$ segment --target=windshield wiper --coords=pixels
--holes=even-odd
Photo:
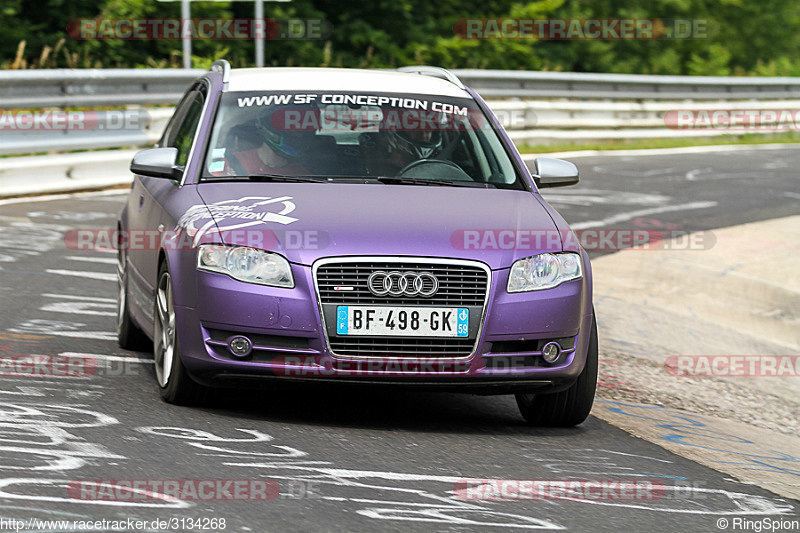
[[[307,176],[297,175],[299,176],[275,174],[253,174],[255,175],[241,176],[231,176],[216,178],[205,178],[204,181],[212,181],[216,182],[221,181],[239,181],[243,180],[271,182],[306,182],[329,183],[328,179],[323,177]]]
[[[381,183],[390,184],[419,185],[444,186],[469,187],[476,188],[495,188],[493,184],[472,181],[456,180],[446,180],[430,179],[403,177],[397,176],[395,177],[382,176],[373,178]]]

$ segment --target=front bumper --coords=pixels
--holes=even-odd
[[[329,350],[310,267],[292,265],[296,285],[294,289],[273,288],[240,282],[221,274],[196,271],[197,307],[176,307],[180,347],[185,367],[197,381],[210,386],[238,386],[258,383],[266,379],[300,382],[394,385],[497,394],[527,390],[555,391],[570,385],[582,371],[586,358],[592,314],[590,277],[567,282],[551,290],[510,294],[505,291],[509,269],[492,271],[484,319],[477,338],[474,352],[468,357],[350,357],[332,354]],[[248,359],[236,359],[227,348],[227,339],[236,334],[248,336],[255,345]],[[557,340],[565,349],[554,364],[544,363],[540,348],[550,340]]]

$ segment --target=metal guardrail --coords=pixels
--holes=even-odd
[[[99,151],[3,158],[0,161],[0,197],[73,191],[77,190],[98,189],[131,183],[132,177],[129,168],[130,162],[137,150],[103,150]]]
[[[800,78],[704,77],[481,70],[454,70],[455,75],[486,98],[516,142],[537,143],[608,139],[719,135],[725,131],[705,130],[686,131],[667,128],[664,119],[665,112],[677,109],[735,109],[744,106],[749,109],[797,108],[800,101]],[[0,155],[106,148],[147,146],[158,138],[171,113],[171,108],[126,110],[140,118],[124,128],[56,128],[30,129],[10,127],[6,119],[20,110],[49,108],[150,106],[175,104],[192,80],[203,74],[201,69],[54,69],[38,70],[0,71],[0,111],[0,134]],[[103,114],[111,111],[92,111],[96,123],[104,123]]]
[[[553,97],[600,99],[645,99],[649,100],[672,99],[713,100],[748,99],[772,99],[800,98],[800,77],[732,77],[641,75],[585,73],[472,70],[454,70],[465,83],[487,98],[500,97],[532,98]]]
[[[517,143],[577,142],[589,140],[726,134],[717,130],[688,131],[668,128],[664,117],[670,110],[800,109],[800,78],[738,78],[658,76],[483,70],[455,70],[457,77],[484,97]],[[173,109],[153,106],[175,105],[193,79],[203,74],[202,70],[163,69],[55,70],[0,71],[0,154],[15,154],[145,146],[157,140]],[[115,150],[4,158],[0,167],[0,196],[85,189],[130,182],[128,166],[133,150]],[[60,109],[69,116],[73,108],[113,108],[117,110],[84,112],[83,119],[91,127],[29,128],[30,116],[20,122],[20,114],[32,109]],[[131,121],[125,128],[107,127],[121,111]]]
[[[690,137],[703,137],[742,133],[759,133],[766,134],[797,129],[795,117],[800,116],[800,100],[677,101],[629,101],[533,100],[506,99],[487,101],[516,143],[538,144],[580,142],[615,139],[630,139]],[[742,122],[745,113],[758,114],[756,120],[766,121],[752,128],[746,128],[741,125],[728,128],[719,123],[711,125],[710,121],[719,112],[722,119],[738,117]],[[688,126],[679,119],[680,114],[699,120],[699,126]],[[702,119],[710,122],[702,126]]]
[[[19,154],[37,152],[61,152],[69,150],[83,150],[137,146],[144,146],[155,143],[159,138],[174,110],[172,107],[162,108],[105,111],[94,111],[40,112],[35,115],[28,113],[16,113],[7,119],[0,114],[0,155]]]
[[[14,70],[0,71],[0,109],[16,109],[51,107],[146,105],[173,104],[178,101],[190,82],[205,71],[198,69],[185,70],[181,69],[51,69],[47,70]]]
[[[466,84],[487,98],[566,98],[632,100],[690,99],[695,100],[773,99],[800,98],[800,77],[735,77],[667,76],[552,72],[539,72],[466,69],[452,71]],[[170,104],[177,100],[190,82],[205,71],[198,69],[88,69],[82,70],[52,69],[7,71],[0,72],[0,109],[51,107]]]

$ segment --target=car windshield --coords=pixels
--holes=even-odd
[[[236,92],[223,94],[215,122],[202,176],[204,181],[243,179],[259,179],[322,178],[326,181],[369,180],[385,183],[435,184],[507,188],[522,188],[522,183],[496,131],[473,99],[411,94],[337,92],[283,92]]]

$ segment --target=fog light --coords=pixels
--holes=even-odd
[[[557,361],[560,355],[561,350],[559,344],[555,342],[548,342],[543,346],[542,350],[542,354],[543,358],[546,362],[551,364]]]
[[[248,356],[250,353],[252,348],[252,344],[248,338],[243,336],[235,336],[230,339],[228,345],[229,349],[234,356],[242,358]]]

